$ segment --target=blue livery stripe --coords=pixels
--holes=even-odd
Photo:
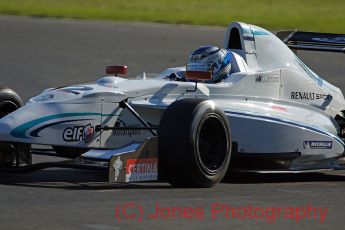
[[[263,119],[272,121],[286,124],[300,127],[320,133],[331,137],[335,139],[343,145],[345,145],[341,138],[331,133],[321,129],[315,126],[306,125],[306,124],[281,118],[275,117],[266,116],[261,114],[245,113],[237,112],[226,110],[224,110],[226,114],[233,115],[243,116],[255,118]]]
[[[100,113],[88,112],[90,113],[66,113],[51,115],[39,118],[25,123],[17,127],[11,131],[11,135],[14,137],[19,138],[24,138],[28,139],[29,137],[26,136],[26,132],[31,128],[42,123],[52,120],[62,118],[72,117],[85,116],[113,116],[116,114],[103,114],[103,115]]]

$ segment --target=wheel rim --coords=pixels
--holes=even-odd
[[[15,149],[12,143],[0,142],[0,165],[11,166],[14,164],[15,157],[13,152],[11,152]],[[15,103],[9,101],[7,102],[6,102],[2,105],[0,113],[0,119],[4,117],[14,111],[19,108]]]
[[[227,156],[228,147],[228,143],[227,139],[228,137],[226,129],[225,131],[225,126],[220,116],[216,114],[209,114],[208,116],[204,117],[200,124],[198,128],[196,142],[196,147],[198,158],[198,160],[203,171],[209,175],[214,175],[222,168],[224,163]]]

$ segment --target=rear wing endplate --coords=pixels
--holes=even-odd
[[[304,50],[317,51],[332,52],[345,53],[345,34],[330,34],[326,33],[306,32],[299,31],[295,30],[296,31],[281,31],[277,32],[276,36],[282,40],[290,49],[297,50]]]

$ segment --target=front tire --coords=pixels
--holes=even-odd
[[[187,99],[184,99],[173,102],[166,110],[161,119],[158,132],[158,149],[160,170],[169,183],[176,187],[210,187],[221,181],[227,171],[230,162],[231,154],[231,141],[230,126],[227,118],[224,112],[213,102],[209,100]]]
[[[30,151],[32,145],[21,143],[14,143],[0,142],[0,165],[5,166],[9,166],[27,164],[32,164],[32,159]],[[13,90],[7,87],[0,85],[0,119],[8,114],[13,112],[22,106],[23,104],[22,100],[18,94]]]

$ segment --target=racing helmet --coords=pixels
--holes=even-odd
[[[231,60],[233,55],[230,51],[214,46],[202,46],[197,49],[191,52],[189,57],[187,66],[186,70],[199,71],[205,71],[205,65],[209,66],[208,70],[212,71],[212,79],[205,83],[213,83],[218,82],[226,78],[230,75],[231,67]]]

